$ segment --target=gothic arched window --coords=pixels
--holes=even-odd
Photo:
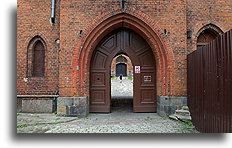
[[[46,59],[45,61],[46,51],[46,45],[43,39],[39,36],[35,36],[35,37],[31,39],[28,45],[27,58],[27,77],[41,77],[45,76],[45,67]]]
[[[32,60],[33,58],[32,63],[32,76],[35,77],[39,77],[44,76],[45,72],[45,48],[43,44],[40,40],[38,40],[33,47],[33,55]]]

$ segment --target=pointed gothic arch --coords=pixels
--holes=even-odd
[[[220,35],[224,34],[223,33],[223,31],[217,26],[213,24],[208,24],[206,25],[199,30],[196,36],[197,40],[197,47],[206,45]]]
[[[83,82],[79,87],[83,93],[81,96],[90,96],[88,91],[89,87],[89,75],[90,61],[94,50],[102,38],[110,32],[119,28],[127,28],[132,30],[137,33],[147,41],[151,48],[156,60],[157,74],[157,95],[162,96],[171,95],[170,75],[170,71],[174,68],[174,62],[173,64],[174,59],[172,49],[169,45],[167,40],[163,34],[163,32],[157,25],[142,14],[136,13],[135,11],[125,10],[119,10],[114,12],[110,12],[109,14],[102,16],[96,24],[92,28],[90,27],[89,31],[85,34],[81,48],[77,52],[78,57],[73,60],[78,60],[79,72],[78,71],[79,82]]]
[[[41,77],[45,76],[45,58],[46,46],[45,42],[41,37],[37,35],[38,36],[33,37],[30,41],[28,45],[27,60],[27,77]]]

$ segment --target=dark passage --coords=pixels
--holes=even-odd
[[[120,112],[124,113],[124,112],[128,113],[129,112],[133,112],[133,98],[129,96],[124,96],[126,97],[112,97],[111,104],[112,108],[112,112]]]

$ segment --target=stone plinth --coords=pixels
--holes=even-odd
[[[31,113],[52,113],[54,110],[54,100],[52,97],[51,99],[45,98],[26,98],[28,99],[22,98],[24,99],[20,99],[20,103],[21,103],[18,107],[18,112]]]
[[[89,101],[88,97],[61,97],[57,98],[57,115],[60,116],[61,116],[84,117],[88,116],[89,112]]]
[[[160,116],[165,117],[175,113],[175,110],[180,109],[184,106],[188,105],[187,104],[187,97],[183,97],[167,96],[157,96],[157,112]]]

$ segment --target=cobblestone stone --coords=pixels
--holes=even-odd
[[[113,97],[118,96],[116,97],[120,96],[118,97],[122,96],[120,97],[125,96],[131,96],[132,98],[133,94],[133,82],[132,80],[128,80],[128,78],[127,77],[123,77],[123,79],[120,84],[120,80],[118,78],[113,80],[111,80],[111,94]]]
[[[30,114],[22,113],[18,115],[17,122],[17,133],[196,133],[198,132],[194,129],[189,130],[186,126],[179,122],[175,121],[165,118],[160,117],[155,113],[136,113],[126,112],[124,113],[114,112],[109,114],[91,114],[85,118],[79,118],[69,117],[68,119],[64,119],[67,117],[57,117],[53,114],[45,114],[47,115],[39,114]],[[22,122],[23,122],[28,124],[22,124]],[[55,120],[58,118],[60,121]]]

